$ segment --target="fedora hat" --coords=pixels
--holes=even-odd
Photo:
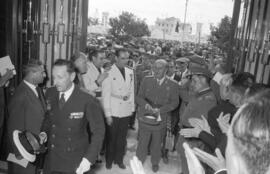
[[[28,131],[24,131],[14,130],[13,133],[13,140],[15,145],[19,152],[21,156],[30,162],[34,162],[36,159],[36,154],[44,153],[46,150],[46,146],[45,148],[44,144],[40,144],[40,137]]]

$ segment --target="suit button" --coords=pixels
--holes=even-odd
[[[71,141],[71,138],[68,138],[68,141]]]
[[[70,152],[71,150],[70,146],[69,148],[68,146],[67,151]]]
[[[52,126],[52,128],[55,128],[56,127],[54,123]]]
[[[68,131],[71,131],[71,128],[68,128]]]
[[[53,144],[52,143],[51,148],[54,148],[56,146]]]
[[[55,138],[55,134],[52,134],[52,138]]]

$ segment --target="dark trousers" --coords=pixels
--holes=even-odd
[[[127,140],[126,141],[127,135],[128,126],[130,118],[130,117],[119,118],[117,117],[112,117],[113,121],[112,125],[110,126],[108,126],[106,145],[106,163],[110,165],[114,162],[114,163],[121,164],[123,163],[123,158],[125,154],[126,150],[126,146]]]
[[[26,168],[25,168],[21,166],[11,162],[8,162],[8,174],[36,174],[37,172],[36,167],[30,163],[29,162]]]
[[[137,112],[133,112],[131,116],[130,115],[129,126],[132,127],[133,127],[135,123],[136,113]]]
[[[136,153],[136,155],[141,162],[144,163],[146,159],[149,147],[150,144],[150,148],[151,160],[152,165],[158,165],[160,161],[161,157],[161,151],[163,138],[165,134],[166,129],[156,130],[150,130],[146,128],[142,127],[139,127],[140,134],[139,135],[138,145]]]

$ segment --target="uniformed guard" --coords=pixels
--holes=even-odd
[[[106,168],[111,170],[113,162],[117,164],[121,170],[127,168],[123,162],[124,153],[125,155],[127,133],[130,117],[135,110],[134,95],[134,77],[133,70],[126,67],[128,62],[129,54],[127,50],[123,49],[116,50],[116,55],[115,59],[116,61],[114,65],[112,65],[111,69],[108,73],[108,77],[103,81],[102,86],[102,101],[106,119],[108,127],[108,133],[106,141],[107,146],[106,149]]]
[[[72,63],[68,60],[58,59],[54,64],[52,72],[55,87],[49,88],[46,93],[46,97],[48,104],[48,113],[43,123],[41,135],[43,134],[48,137],[48,152],[45,158],[44,171],[45,174],[52,174],[59,173],[64,174],[75,173],[79,174],[89,171],[90,167],[95,161],[101,148],[105,130],[104,122],[102,116],[102,110],[94,98],[89,94],[80,90],[80,88],[73,83],[75,76],[75,69]],[[87,128],[89,124],[91,135],[88,134]],[[89,137],[91,137],[91,142],[89,142]]]
[[[178,91],[178,87],[177,83],[167,78],[166,73],[168,66],[166,60],[158,59],[155,63],[153,68],[154,72],[154,76],[146,76],[142,82],[140,88],[139,92],[136,98],[136,102],[138,105],[138,109],[137,113],[139,121],[139,136],[138,145],[136,153],[137,156],[140,161],[144,162],[147,156],[148,148],[149,143],[151,143],[151,154],[152,170],[156,173],[159,169],[159,162],[161,158],[161,152],[162,142],[166,132],[166,126],[167,118],[170,114],[172,110],[176,108],[179,102]]]
[[[189,101],[183,113],[180,118],[180,127],[183,129],[187,128],[191,128],[189,121],[190,118],[201,118],[202,114],[207,120],[207,114],[209,110],[215,106],[217,102],[214,94],[211,89],[209,85],[210,80],[212,76],[211,72],[204,68],[196,66],[197,67],[192,67],[190,68],[190,72],[187,76],[191,78],[191,82],[190,87],[191,87],[194,94],[192,98]],[[182,165],[182,172],[183,174],[187,174],[189,173],[186,159],[183,147],[182,145],[185,141],[189,143],[190,146],[195,147],[204,148],[204,145],[199,139],[195,138],[186,138],[186,139],[182,136],[180,135],[178,140],[177,149],[180,154],[181,161]]]

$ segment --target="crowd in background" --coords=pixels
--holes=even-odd
[[[88,46],[85,52],[77,52],[69,60],[57,60],[54,65],[53,70],[54,87],[46,90],[45,101],[38,107],[42,109],[34,111],[39,118],[28,118],[24,123],[30,120],[39,122],[29,130],[39,135],[43,141],[48,143],[48,153],[45,157],[45,165],[40,165],[49,173],[87,172],[101,157],[105,152],[106,169],[110,170],[113,164],[117,164],[121,169],[126,169],[123,159],[126,152],[126,141],[128,129],[138,129],[138,143],[136,151],[136,159],[131,162],[131,167],[136,174],[144,174],[141,163],[145,162],[147,154],[151,156],[152,170],[158,173],[160,160],[168,165],[170,152],[176,152],[181,162],[181,170],[182,174],[221,173],[253,173],[263,174],[268,172],[270,162],[269,153],[270,147],[269,118],[269,86],[257,83],[254,75],[244,72],[236,73],[226,71],[226,55],[217,48],[208,44],[197,44],[185,42],[145,39],[136,39],[126,42],[121,42],[112,37],[104,36],[95,36],[88,40]],[[12,138],[12,131],[18,129],[22,131],[27,128],[16,121],[22,105],[21,92],[27,85],[34,88],[44,80],[44,71],[40,62],[30,62],[25,69],[24,86],[20,85],[21,90],[16,92],[9,106],[8,132]],[[74,122],[64,121],[65,114],[70,115],[69,119],[84,118],[82,122]],[[91,141],[88,148],[85,133],[86,128]],[[15,172],[23,169],[11,164],[11,169]],[[36,170],[33,164],[27,172]],[[33,105],[28,104],[31,111],[26,110],[31,114]],[[52,115],[60,115],[60,118],[49,117]],[[35,93],[37,98],[41,98],[39,93]],[[137,119],[138,127],[134,127]],[[78,151],[79,147],[86,151]],[[71,93],[76,91],[76,97]],[[42,114],[46,115],[44,121]],[[68,95],[67,99],[62,94]],[[77,142],[82,142],[81,147]],[[68,144],[62,144],[65,140]],[[89,122],[90,128],[86,127]],[[5,82],[9,80],[9,75]],[[70,164],[67,168],[66,164]]]

